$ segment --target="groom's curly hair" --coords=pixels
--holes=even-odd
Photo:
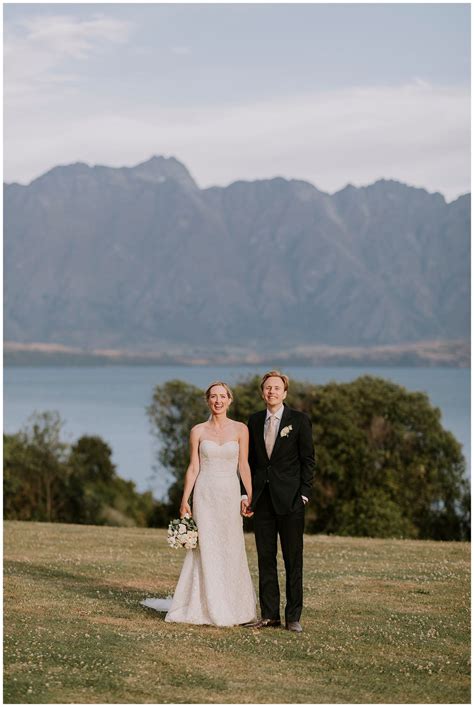
[[[289,377],[277,370],[273,370],[264,374],[260,383],[260,387],[263,393],[263,388],[266,380],[270,377],[280,377],[283,382],[284,386],[284,390],[287,391],[289,386]]]

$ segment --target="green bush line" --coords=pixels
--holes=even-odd
[[[432,405],[426,393],[412,392],[383,378],[362,376],[349,383],[330,382],[324,386],[292,380],[287,401],[289,405],[308,414],[312,421],[316,458],[316,473],[313,496],[306,510],[306,532],[353,536],[464,540],[470,538],[470,487],[465,475],[466,465],[461,446],[452,433],[442,428],[440,410]],[[173,479],[165,499],[156,500],[150,492],[138,493],[134,483],[119,477],[111,460],[112,450],[99,436],[84,436],[71,446],[61,441],[62,421],[57,413],[49,412],[34,415],[25,428],[16,434],[4,436],[4,518],[11,519],[124,526],[165,527],[178,513],[184,475],[189,459],[189,432],[192,426],[208,417],[208,411],[201,388],[179,380],[172,380],[155,387],[147,412],[153,433],[160,441],[159,464],[171,474]],[[234,401],[229,413],[232,418],[245,422],[251,413],[263,407],[259,389],[259,376],[254,376],[238,383],[234,388]],[[252,530],[252,521],[245,519],[245,530]]]

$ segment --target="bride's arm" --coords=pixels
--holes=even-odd
[[[199,428],[195,427],[191,429],[190,438],[190,462],[185,475],[183,494],[180,507],[180,518],[187,514],[192,515],[191,509],[189,503],[189,498],[194,487],[195,482],[199,472],[199,441],[200,433]]]
[[[249,438],[249,434],[247,426],[241,422],[239,433],[239,474],[248,496],[248,505],[250,505],[252,498],[252,484],[250,467],[248,461]]]

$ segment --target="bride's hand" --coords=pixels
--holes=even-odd
[[[241,502],[241,515],[244,517],[252,517],[253,513],[253,511],[249,510],[249,507],[251,503],[251,499],[243,499]]]
[[[183,501],[181,504],[179,512],[180,516],[180,518],[182,518],[186,515],[192,516],[192,512],[189,503]]]

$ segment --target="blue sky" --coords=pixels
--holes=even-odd
[[[201,4],[8,4],[4,6],[5,93],[5,131],[4,180],[27,182],[53,166],[78,161],[116,166],[137,164],[154,154],[172,155],[186,164],[200,186],[225,185],[237,179],[257,179],[277,176],[305,179],[331,194],[349,183],[364,185],[384,176],[443,193],[449,200],[470,189],[470,56],[470,8],[468,4],[267,4],[263,5]]]

